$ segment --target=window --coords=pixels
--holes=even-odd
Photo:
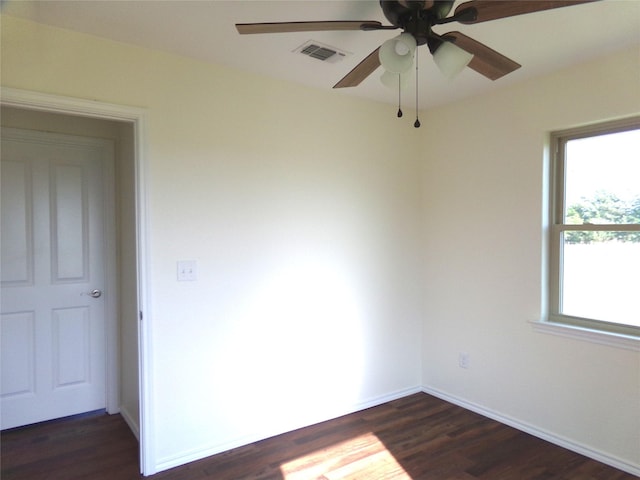
[[[551,198],[549,322],[553,322],[622,334],[640,336],[640,117],[552,134],[553,153]]]

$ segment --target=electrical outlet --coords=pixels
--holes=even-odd
[[[464,369],[468,369],[470,366],[470,359],[469,354],[465,352],[461,352],[458,359],[459,367]]]
[[[177,261],[177,281],[194,281],[197,279],[196,272],[196,261]]]

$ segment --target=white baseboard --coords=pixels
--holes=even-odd
[[[226,451],[288,432],[326,421],[369,408],[413,394],[423,391],[418,386],[410,388],[396,391],[347,406],[339,411],[334,411],[325,418],[312,418],[308,423],[300,425],[289,425],[284,429],[280,431],[263,432],[258,434],[236,439],[222,444],[210,445],[195,449],[183,452],[177,455],[161,459],[157,462],[155,472],[159,472],[182,465]]]
[[[125,406],[121,406],[119,412],[127,424],[138,441],[140,440],[140,436],[139,427],[138,423],[134,419],[134,418]]]
[[[426,393],[484,416],[537,437],[554,444],[634,475],[640,477],[640,465],[633,464],[614,456],[579,443],[542,429],[474,403],[473,403],[431,387],[423,386],[422,391]]]

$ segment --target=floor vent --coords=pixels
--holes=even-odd
[[[311,40],[294,50],[294,52],[303,54],[305,55],[324,62],[335,63],[340,61],[349,54],[336,48],[325,45]]]

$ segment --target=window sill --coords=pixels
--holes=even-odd
[[[549,334],[566,337],[578,340],[635,351],[640,351],[640,338],[631,336],[606,332],[557,323],[541,321],[530,321],[532,327],[536,332]]]

